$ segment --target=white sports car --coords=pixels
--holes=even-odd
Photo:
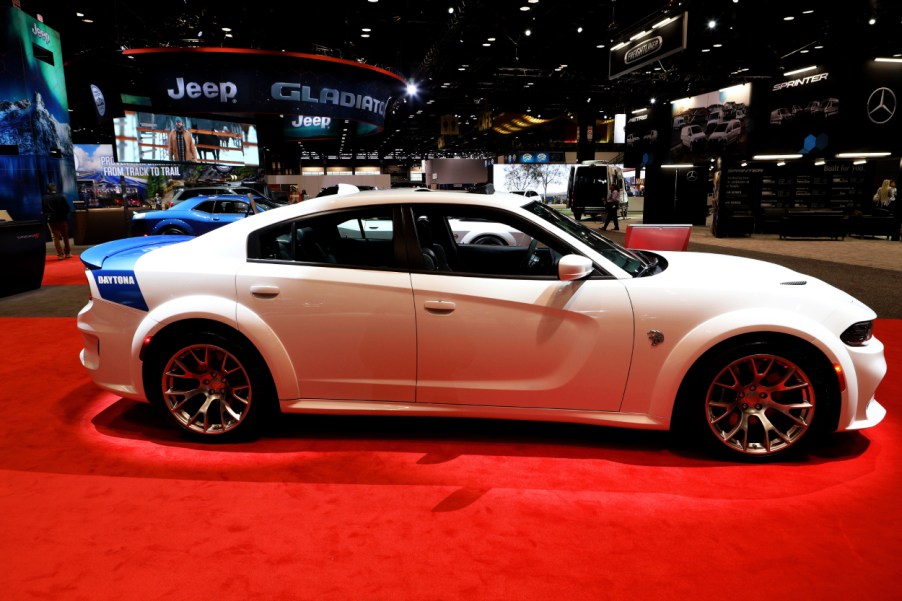
[[[91,296],[76,322],[85,342],[80,360],[98,385],[126,398],[155,403],[185,434],[202,439],[247,438],[280,412],[433,415],[578,422],[658,430],[672,429],[729,457],[767,460],[796,450],[822,433],[872,427],[886,414],[873,395],[887,370],[882,343],[871,335],[875,312],[849,295],[817,279],[762,261],[705,253],[628,250],[547,205],[515,195],[407,190],[384,190],[318,198],[257,214],[194,238],[160,235],[98,244],[82,254]],[[489,229],[519,233],[508,245],[467,244],[455,239],[452,223],[496,224]]]

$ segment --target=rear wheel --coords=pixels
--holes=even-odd
[[[271,383],[266,366],[257,353],[245,345],[217,333],[206,331],[195,331],[180,334],[162,342],[160,347],[152,351],[152,357],[148,359],[145,386],[149,398],[162,407],[170,420],[192,438],[204,440],[226,440],[255,435],[261,423],[275,403]]]
[[[188,235],[183,229],[173,226],[167,226],[160,231],[160,235]]]
[[[503,239],[497,236],[491,235],[480,235],[471,242],[472,244],[483,245],[508,246],[507,242]]]
[[[832,407],[835,390],[823,361],[816,361],[811,352],[795,344],[777,344],[766,342],[743,343],[708,359],[695,374],[679,402],[686,428],[692,436],[716,453],[746,460],[767,460],[799,450],[813,438],[813,429],[827,420],[828,407]]]
[[[582,217],[582,213],[580,211],[576,210],[573,211],[573,216],[576,221],[580,221]]]

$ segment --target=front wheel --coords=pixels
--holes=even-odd
[[[150,400],[162,407],[172,422],[193,438],[204,440],[226,440],[256,434],[260,423],[275,401],[266,367],[259,355],[243,344],[216,333],[199,331],[174,336],[152,351],[145,374],[145,388]]]
[[[582,213],[580,211],[574,210],[573,212],[573,216],[576,221],[580,221],[582,217]]]
[[[714,452],[746,460],[767,460],[801,449],[812,437],[812,429],[827,418],[827,408],[832,406],[835,388],[822,362],[816,361],[811,352],[797,345],[758,342],[742,344],[707,360],[696,374],[681,401],[680,407],[683,412],[687,429]],[[815,423],[816,413],[820,421]]]

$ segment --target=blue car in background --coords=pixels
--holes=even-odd
[[[168,209],[137,212],[132,215],[130,236],[161,235],[178,235],[197,236],[255,213],[247,196],[235,194],[222,194],[210,196],[199,196],[185,200]],[[261,212],[274,207],[255,199],[256,211]]]

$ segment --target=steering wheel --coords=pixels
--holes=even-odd
[[[525,273],[527,273],[531,271],[539,264],[540,260],[536,252],[538,243],[537,239],[533,237],[526,251],[522,266]]]

